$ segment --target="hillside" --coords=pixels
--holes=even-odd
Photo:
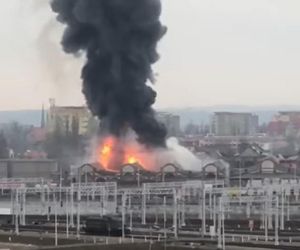
[[[0,124],[3,123],[17,122],[26,125],[30,125],[39,126],[41,122],[41,110],[16,110],[12,111],[0,111]]]

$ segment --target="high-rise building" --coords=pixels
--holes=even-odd
[[[47,115],[47,131],[52,132],[58,129],[62,134],[71,133],[75,131],[80,135],[85,135],[88,131],[88,126],[89,122],[92,117],[87,107],[81,106],[56,106],[53,100],[51,100],[49,109]]]
[[[212,124],[212,133],[218,136],[248,136],[255,135],[257,131],[258,125],[258,116],[250,113],[243,113],[223,112],[216,112],[213,117]]]

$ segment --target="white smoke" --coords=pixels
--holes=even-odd
[[[201,171],[202,165],[202,164],[201,160],[196,157],[193,153],[186,148],[180,145],[177,139],[175,138],[169,138],[167,141],[167,145],[169,153],[171,158],[173,158],[175,164],[179,164],[184,170],[193,171]]]

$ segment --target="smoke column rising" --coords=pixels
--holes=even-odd
[[[51,4],[52,10],[58,14],[57,20],[66,25],[62,41],[64,52],[78,55],[83,52],[86,56],[86,63],[82,70],[83,90],[88,105],[93,114],[99,117],[104,130],[116,136],[121,136],[124,130],[128,127],[132,128],[136,133],[140,142],[150,146],[165,147],[166,135],[166,128],[155,119],[155,113],[152,107],[156,98],[156,92],[147,84],[148,80],[153,83],[154,79],[151,65],[159,59],[156,47],[158,42],[166,32],[166,28],[160,23],[161,5],[160,0],[53,0]]]

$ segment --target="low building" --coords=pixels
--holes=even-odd
[[[58,165],[56,161],[52,160],[43,159],[39,160],[23,159],[2,159],[0,162],[0,174],[2,178],[43,178],[46,180],[57,180],[59,171],[58,170]]]
[[[298,158],[286,158],[279,156],[270,155],[262,158],[257,161],[254,165],[247,167],[242,167],[231,172],[231,177],[232,185],[240,185],[244,186],[250,183],[277,183],[279,179],[280,181],[286,180],[284,181],[298,180],[300,171],[299,170],[299,163]]]

